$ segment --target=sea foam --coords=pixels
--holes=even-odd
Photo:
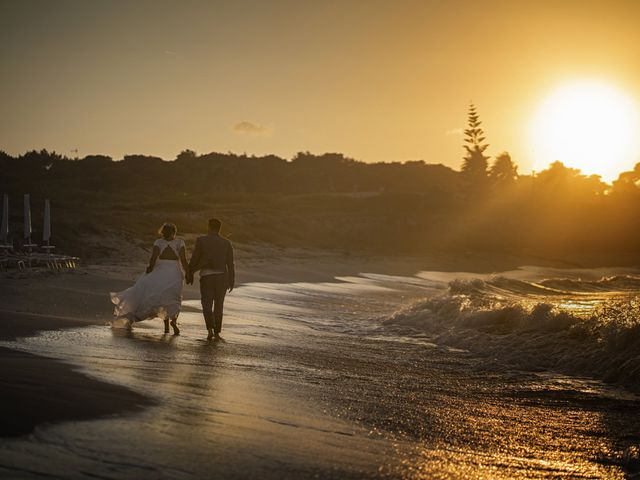
[[[550,279],[534,282],[498,277],[487,280],[476,279],[450,281],[447,293],[419,301],[395,313],[384,322],[387,328],[407,334],[430,334],[434,342],[468,350],[481,356],[498,359],[501,363],[530,370],[556,370],[566,373],[592,376],[608,381],[622,383],[635,390],[640,390],[640,277],[626,276],[612,276],[593,281],[570,279]]]

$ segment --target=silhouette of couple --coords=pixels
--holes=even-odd
[[[121,292],[111,293],[111,300],[115,305],[114,314],[117,318],[126,320],[125,326],[131,330],[134,323],[151,318],[163,317],[166,335],[171,325],[174,335],[180,335],[177,320],[181,309],[183,285],[183,269],[187,284],[193,284],[195,272],[199,272],[200,293],[204,319],[208,333],[207,339],[219,338],[222,326],[224,300],[227,292],[231,292],[235,284],[235,274],[233,248],[231,242],[220,235],[221,221],[213,217],[208,223],[208,234],[197,238],[191,260],[187,261],[186,247],[184,241],[176,237],[177,229],[174,224],[164,223],[159,232],[161,236],[154,243],[152,253],[145,274],[139,277],[133,286]]]

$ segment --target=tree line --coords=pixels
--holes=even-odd
[[[464,136],[464,154],[460,171],[421,160],[385,163],[364,163],[337,153],[314,154],[302,151],[289,160],[274,155],[258,156],[211,152],[203,155],[187,149],[171,160],[145,155],[127,155],[119,161],[103,155],[90,155],[77,159],[44,150],[27,152],[14,157],[0,151],[0,191],[14,196],[29,192],[35,198],[51,198],[54,205],[68,214],[53,229],[72,243],[85,232],[124,231],[131,236],[151,235],[151,226],[166,217],[196,231],[201,219],[213,213],[229,220],[237,240],[356,250],[417,253],[435,249],[462,251],[486,250],[519,253],[523,252],[556,255],[583,253],[615,254],[640,252],[636,239],[640,233],[640,164],[608,185],[597,176],[588,176],[557,161],[536,174],[521,175],[507,151],[492,159],[486,154],[488,145],[476,107],[471,104]],[[19,222],[19,205],[12,205],[12,222]]]

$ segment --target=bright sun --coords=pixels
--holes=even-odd
[[[544,100],[533,119],[531,133],[534,152],[534,170],[539,171],[548,167],[549,163],[559,160],[568,166],[579,169],[585,174],[597,174],[602,176],[604,181],[613,181],[621,171],[631,170],[640,159],[640,121],[634,100],[615,88],[606,84],[590,81],[583,81],[568,84],[556,90]]]

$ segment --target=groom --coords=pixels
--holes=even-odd
[[[213,218],[208,221],[208,234],[197,239],[186,277],[187,284],[193,284],[195,272],[200,271],[200,288],[203,313],[208,331],[208,340],[219,337],[222,325],[224,299],[227,291],[231,292],[234,288],[235,278],[235,273],[233,253],[233,248],[230,241],[219,234],[222,224],[220,220]]]

